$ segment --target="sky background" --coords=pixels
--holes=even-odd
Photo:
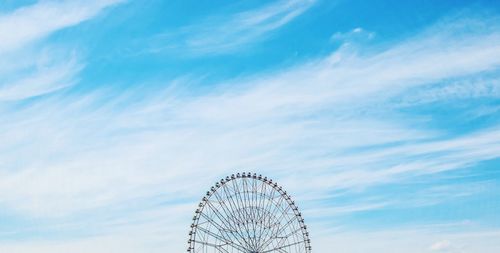
[[[487,253],[500,252],[500,2],[492,1],[309,0],[285,1],[124,1],[116,0],[38,1],[0,0],[0,252],[25,253],[91,253],[185,252],[190,222],[197,205],[207,189],[222,177],[244,171],[260,173],[276,180],[291,194],[306,218],[314,252],[376,253],[397,252],[456,252]]]

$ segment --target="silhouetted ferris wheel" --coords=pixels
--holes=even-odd
[[[195,253],[266,253],[270,252],[287,253],[311,253],[311,248],[309,235],[303,218],[291,197],[276,183],[266,177],[249,173],[239,173],[220,180],[208,191],[199,204],[194,216],[188,242],[188,252]]]

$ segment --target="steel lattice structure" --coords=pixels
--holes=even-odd
[[[311,248],[309,235],[303,218],[291,197],[275,182],[268,178],[249,173],[237,173],[220,180],[208,191],[199,204],[194,216],[188,242],[189,246],[187,251],[193,253],[266,253],[270,252],[287,253],[311,253]]]

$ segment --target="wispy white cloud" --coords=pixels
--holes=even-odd
[[[155,250],[182,250],[185,239],[183,232],[189,224],[188,206],[193,203],[211,182],[237,169],[248,170],[279,177],[279,181],[299,200],[306,212],[335,213],[383,208],[387,202],[335,208],[323,212],[314,208],[305,196],[314,193],[318,199],[338,189],[357,190],[391,183],[395,180],[435,174],[467,167],[484,160],[499,157],[500,137],[498,126],[457,137],[450,137],[445,133],[414,127],[415,121],[401,116],[388,101],[406,91],[451,78],[467,77],[498,69],[500,62],[500,27],[494,25],[487,32],[455,33],[424,33],[379,52],[360,54],[342,49],[329,57],[269,75],[248,77],[244,80],[231,80],[232,86],[221,84],[208,93],[192,95],[178,87],[147,94],[139,89],[126,91],[110,99],[105,95],[106,91],[42,99],[19,108],[1,108],[0,134],[0,204],[3,209],[25,216],[64,222],[78,216],[101,217],[110,210],[128,217],[137,215],[139,231],[156,231],[147,239],[136,235],[132,226],[121,226],[118,218],[107,228],[120,227],[111,232],[122,231],[123,235],[109,236],[112,232],[74,242],[43,244],[10,243],[0,246],[9,251],[24,252],[56,251],[66,252],[75,247],[85,251],[102,252],[122,250],[136,253],[141,248],[134,243],[158,243]],[[327,253],[332,242],[348,252],[346,242],[358,242],[361,235],[369,239],[351,250],[384,249],[381,244],[395,234],[343,234],[332,237],[318,236],[314,246]],[[403,243],[411,241],[416,253],[426,250],[436,239],[420,234],[397,245],[403,250]],[[164,208],[168,216],[147,214],[148,208],[158,203],[158,196],[177,202]],[[320,225],[314,222],[310,227],[314,236],[320,234]],[[168,226],[157,225],[157,220],[176,221]],[[483,252],[494,252],[494,245],[483,246]],[[82,228],[90,225],[83,221],[73,225]],[[137,210],[127,211],[123,206],[128,207],[138,205]],[[171,214],[166,211],[172,206],[179,209]],[[115,244],[116,239],[128,244]],[[156,233],[161,227],[169,230]],[[469,24],[458,20],[465,28]],[[143,221],[146,216],[155,221]]]
[[[472,253],[476,252],[493,253],[498,251],[497,239],[500,235],[500,231],[496,230],[477,231],[473,230],[463,232],[437,231],[431,228],[423,228],[421,229],[381,229],[376,232],[364,231],[349,231],[332,233],[328,231],[323,234],[313,237],[313,246],[315,251],[327,252],[334,246],[338,251],[350,253],[371,251],[372,252],[386,252],[388,247],[395,251],[403,251],[411,253],[432,252],[444,252],[433,250],[432,246],[440,242],[449,241],[448,252],[461,252]],[[44,241],[36,240],[22,243],[12,242],[3,242],[0,246],[0,251],[25,253],[38,252],[53,252],[62,253],[70,251],[77,252],[102,252],[117,251],[129,253],[143,252],[146,248],[149,252],[181,251],[185,250],[184,240],[177,242],[180,232],[174,228],[170,228],[162,221],[171,220],[171,216],[164,215],[160,216],[154,215],[155,221],[139,226],[128,226],[114,231],[110,234],[69,239],[64,241]],[[170,213],[176,216],[178,214]]]
[[[121,1],[115,0],[108,0],[104,1],[41,1],[32,5],[21,7],[9,13],[0,14],[0,53],[1,57],[0,62],[0,101],[13,101],[53,92],[72,85],[76,82],[76,76],[84,64],[79,61],[81,56],[71,49],[67,49],[65,45],[60,45],[58,50],[49,48],[50,42],[44,45],[38,44],[52,34],[66,28],[77,25],[96,16],[104,9]]]
[[[455,42],[450,38],[441,38],[443,44],[456,47],[445,54],[449,57],[443,62],[431,61],[436,55],[438,44],[424,51],[418,50],[412,58],[409,53],[430,39],[426,38],[420,43],[408,43],[367,58],[346,57],[337,53],[330,58],[269,77],[258,77],[250,82],[254,85],[240,84],[244,89],[222,89],[200,97],[172,97],[167,94],[130,107],[117,107],[112,104],[102,106],[91,96],[71,99],[73,104],[62,106],[65,102],[50,100],[13,112],[17,116],[3,123],[3,151],[18,145],[17,155],[10,150],[8,157],[3,157],[4,164],[14,167],[19,164],[8,160],[22,154],[37,154],[40,159],[19,171],[6,170],[2,185],[16,190],[5,191],[4,199],[11,199],[24,209],[38,212],[45,209],[28,203],[41,201],[51,214],[51,202],[59,211],[83,208],[73,203],[65,203],[81,193],[93,207],[102,198],[105,205],[109,199],[125,197],[122,191],[141,193],[135,187],[155,186],[144,193],[156,191],[158,186],[165,182],[175,182],[184,177],[199,174],[207,165],[222,173],[240,167],[275,168],[274,173],[291,169],[297,173],[312,167],[323,173],[336,168],[351,168],[340,173],[321,175],[327,185],[317,183],[325,189],[332,187],[357,187],[370,183],[385,182],[392,177],[408,173],[433,173],[462,166],[485,159],[494,158],[498,147],[497,131],[487,131],[458,139],[409,144],[350,156],[337,154],[353,148],[398,142],[424,140],[435,135],[409,128],[403,124],[370,117],[358,118],[358,111],[373,102],[372,96],[382,99],[391,93],[387,89],[400,89],[462,74],[460,70],[474,65],[477,72],[497,65],[500,51],[494,39],[496,32]],[[406,165],[369,163],[403,155],[409,161]],[[339,109],[318,118],[307,116],[333,106]],[[20,181],[32,181],[34,189],[13,187]],[[390,75],[382,70],[400,68],[401,62],[406,62],[404,71],[394,72]],[[417,157],[437,153],[436,160],[419,161]],[[430,73],[423,75],[420,66],[424,63],[436,65],[427,68]],[[64,192],[54,182],[58,182],[57,178],[65,178],[60,182],[68,187]],[[459,56],[466,58],[459,63],[447,59]],[[480,65],[474,60],[479,57],[486,58]],[[65,195],[57,199],[49,198],[52,194]],[[366,164],[352,163],[362,159]],[[352,100],[360,101],[352,107]],[[87,203],[79,199],[80,206]],[[406,52],[394,55],[393,51]],[[110,190],[109,196],[101,193]],[[115,188],[109,186],[116,182]]]
[[[21,48],[58,30],[75,25],[91,18],[98,14],[101,10],[108,6],[121,2],[121,0],[106,0],[102,1],[44,1],[28,6],[20,8],[10,13],[0,15],[0,34],[2,34],[2,38],[0,41],[0,53]]]
[[[256,9],[245,11],[230,15],[226,18],[209,18],[194,25],[187,26],[182,28],[176,32],[171,31],[157,36],[151,41],[148,51],[155,52],[174,50],[178,52],[179,49],[185,50],[192,55],[197,55],[226,54],[232,52],[262,39],[274,31],[289,23],[307,10],[314,4],[315,0],[281,0]]]
[[[500,80],[499,76],[485,77],[482,76],[468,79],[466,77],[456,81],[450,81],[440,85],[432,85],[427,89],[419,89],[413,94],[409,94],[405,97],[402,98],[401,105],[406,106],[414,106],[420,104],[439,102],[443,101],[458,100],[481,99],[496,99],[500,97]]]
[[[304,186],[296,187],[311,190],[305,195],[318,195],[326,189],[334,190],[361,189],[382,183],[388,183],[425,175],[429,175],[467,167],[481,161],[497,158],[500,151],[500,131],[496,129],[490,129],[480,133],[475,133],[468,136],[441,141],[428,140],[422,143],[417,143],[398,145],[391,147],[352,154],[344,154],[340,156],[331,158],[323,170],[308,173],[301,178],[311,183]],[[308,169],[304,167],[304,173]]]
[[[376,232],[353,232],[339,233],[332,237],[320,237],[317,241],[320,246],[314,248],[319,251],[328,251],[334,245],[337,250],[341,252],[387,252],[388,247],[395,252],[402,251],[413,253],[430,252],[471,252],[483,252],[492,253],[497,251],[498,247],[495,243],[495,238],[499,235],[499,231],[481,231],[459,232],[437,232],[432,230],[399,229],[395,230],[380,230]],[[436,245],[441,251],[433,250],[432,245]],[[454,245],[450,242],[456,242]],[[435,243],[441,243],[439,246]]]
[[[371,32],[364,29],[360,27],[357,27],[347,32],[337,32],[333,34],[330,38],[331,42],[336,42],[347,43],[353,41],[364,41],[371,40],[377,35],[373,32]]]
[[[451,245],[450,241],[446,240],[441,240],[443,241],[439,241],[432,244],[429,248],[432,251],[447,251],[451,249]]]
[[[56,56],[57,53],[52,50],[45,51],[35,56],[37,61],[25,62],[24,66],[13,71],[9,71],[3,78],[0,78],[0,101],[6,101],[21,100],[27,98],[52,92],[72,85],[76,82],[75,77],[82,68],[82,63],[79,63],[76,54],[72,53],[68,56],[67,53],[62,53],[63,56]]]

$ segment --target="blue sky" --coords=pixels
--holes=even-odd
[[[250,171],[265,174],[280,182],[294,198],[304,214],[316,252],[500,252],[500,4],[495,1],[300,1],[147,1],[96,0],[82,1],[22,1],[2,0],[0,6],[0,252],[184,252],[191,218],[200,197],[215,181],[233,172]]]

